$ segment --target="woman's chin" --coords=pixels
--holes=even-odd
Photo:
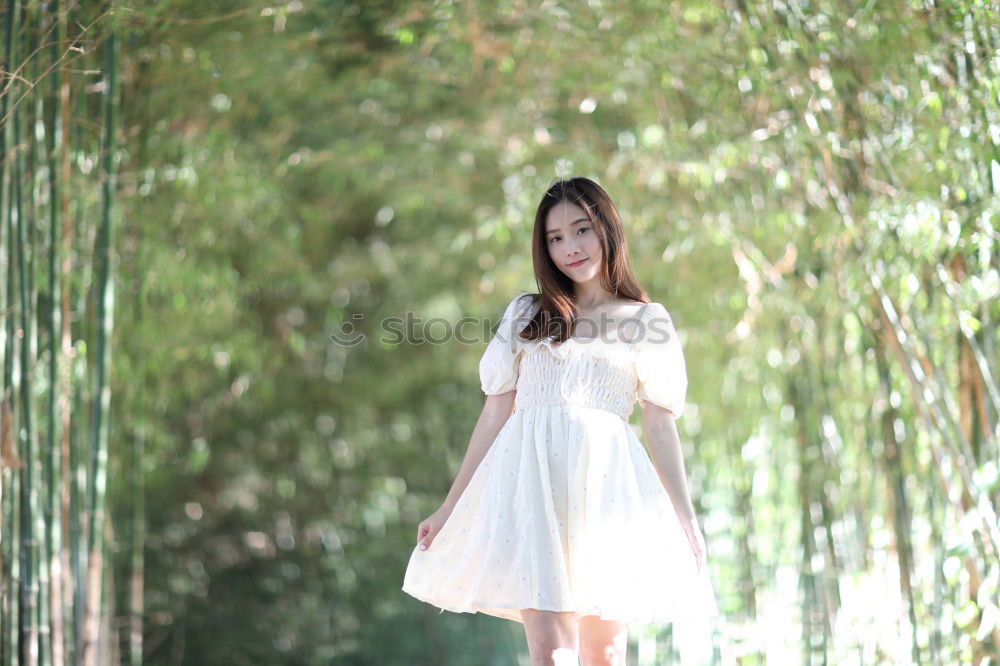
[[[578,284],[583,284],[593,280],[598,277],[596,272],[592,272],[593,274],[582,275],[578,274],[566,274],[574,282]]]

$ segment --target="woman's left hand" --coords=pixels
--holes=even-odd
[[[681,522],[690,543],[696,562],[698,571],[701,571],[705,563],[706,557],[706,549],[705,540],[696,517],[689,520],[682,520]]]

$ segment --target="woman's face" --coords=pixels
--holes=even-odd
[[[562,200],[549,211],[546,221],[546,241],[550,258],[563,273],[576,282],[586,282],[599,276],[603,256],[602,247],[594,226],[582,208],[576,204]]]

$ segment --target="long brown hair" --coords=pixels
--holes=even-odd
[[[603,255],[601,281],[602,287],[618,296],[648,304],[649,299],[632,272],[627,244],[619,213],[606,191],[594,181],[584,177],[554,180],[543,196],[536,211],[532,244],[532,255],[536,281],[541,291],[533,297],[540,302],[538,311],[520,334],[523,339],[536,340],[550,336],[560,344],[573,334],[578,313],[572,279],[565,275],[553,262],[548,251],[545,225],[549,211],[560,202],[567,201],[580,206],[589,218],[602,246]]]

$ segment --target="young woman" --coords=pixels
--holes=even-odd
[[[418,526],[417,543],[410,557],[402,590],[418,599],[452,612],[479,612],[524,623],[532,664],[625,664],[627,625],[718,616],[715,594],[705,566],[705,542],[689,498],[675,420],[683,413],[687,386],[685,359],[670,314],[662,304],[650,301],[633,276],[620,216],[606,192],[591,180],[579,177],[555,182],[544,195],[535,215],[532,256],[540,294],[522,293],[507,305],[500,326],[479,362],[480,385],[487,398],[459,472],[442,506]],[[647,455],[628,422],[635,402],[641,401],[643,434],[652,456]]]

